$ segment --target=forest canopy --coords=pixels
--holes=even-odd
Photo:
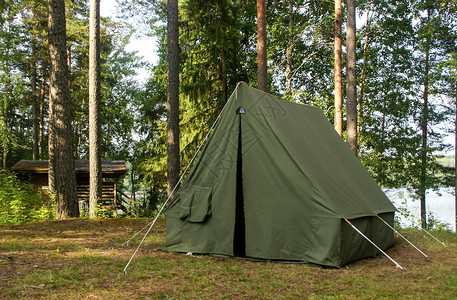
[[[357,62],[358,138],[359,158],[380,186],[392,188],[406,186],[419,192],[431,188],[454,185],[455,181],[450,169],[438,164],[437,157],[452,150],[447,137],[454,133],[455,107],[457,99],[457,10],[455,1],[447,0],[421,1],[357,1],[357,31],[356,40]],[[166,1],[133,1],[118,0],[116,18],[101,17],[101,89],[102,159],[121,159],[130,162],[132,179],[143,187],[154,201],[166,198],[166,182],[167,20]],[[238,82],[243,81],[257,87],[256,6],[254,1],[196,0],[180,0],[179,5],[179,114],[181,172],[185,168]],[[0,3],[0,148],[3,169],[7,169],[21,159],[48,159],[49,55],[47,51],[47,13],[45,0],[8,0]],[[266,4],[268,79],[268,92],[291,101],[320,107],[332,123],[334,112],[334,2],[319,0],[269,0]],[[66,1],[67,48],[73,133],[73,154],[75,159],[88,159],[88,1]],[[150,34],[157,38],[156,53],[159,61],[150,67],[136,52],[125,50],[133,35]],[[346,70],[345,25],[343,27],[343,81]],[[150,71],[147,77],[139,81],[137,71],[146,66]],[[346,8],[343,2],[343,25]],[[429,97],[424,105],[424,93]],[[424,118],[426,139],[424,145]]]

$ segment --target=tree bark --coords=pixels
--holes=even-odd
[[[294,20],[293,1],[289,0],[289,13],[288,36],[288,43],[286,51],[286,67],[285,72],[286,82],[286,86],[285,95],[292,95],[292,82],[293,74],[292,70],[293,56],[293,44],[294,40],[293,35]]]
[[[48,162],[49,160],[48,167],[48,186],[50,194],[55,194],[56,191],[55,186],[56,177],[55,170],[56,163],[55,158],[55,130],[54,121],[55,117],[54,112],[54,98],[51,94],[53,88],[52,87],[53,83],[51,82],[52,68],[52,58],[50,61],[50,75],[49,73],[50,79],[48,93],[49,102],[48,115]]]
[[[135,166],[132,161],[132,167],[130,175],[131,183],[131,197],[135,202],[136,200],[136,188],[134,176],[135,172]]]
[[[8,134],[8,130],[9,116],[8,114],[10,102],[10,80],[11,82],[10,73],[10,68],[9,57],[10,49],[5,49],[6,62],[4,65],[4,70],[5,75],[4,88],[5,93],[3,103],[1,103],[0,112],[1,116],[0,117],[2,124],[1,124],[4,128],[2,133],[6,135],[6,136],[1,137],[5,140],[2,140],[2,169],[7,170],[7,158],[10,146],[10,142]]]
[[[356,6],[355,0],[348,0],[347,3],[347,71],[347,84],[346,88],[347,94],[347,143],[356,156],[358,155],[357,136],[357,105],[356,82],[356,16],[355,12]]]
[[[425,229],[427,227],[426,214],[426,204],[427,168],[428,161],[427,154],[427,139],[428,131],[427,133],[428,119],[428,106],[429,84],[429,67],[430,51],[430,38],[427,34],[425,45],[425,58],[424,81],[423,103],[422,112],[421,128],[422,132],[421,159],[420,177],[419,190],[420,208],[421,222],[421,227]],[[430,9],[427,9],[427,17],[429,22],[430,16]]]
[[[455,150],[454,154],[454,158],[455,178],[455,221],[456,233],[457,231],[457,81],[456,83],[456,88],[455,93],[456,91],[455,98],[455,129],[454,133],[455,137],[455,142],[454,146]]]
[[[45,75],[45,73],[47,73],[49,63],[47,60],[42,62],[42,69],[43,77],[41,81],[39,100],[39,139],[38,144],[40,145],[39,150],[39,155],[40,159],[43,159],[44,153],[46,153],[46,149],[47,145],[43,142],[43,137],[45,136],[44,115],[45,99],[46,93],[48,93],[46,86],[46,79],[44,79],[50,77]]]
[[[334,128],[341,137],[343,133],[343,127],[342,106],[343,102],[342,89],[342,7],[341,0],[335,0],[335,22],[334,45],[334,99],[335,105],[334,124]]]
[[[64,219],[70,217],[79,217],[79,211],[76,186],[76,180],[72,147],[71,111],[69,90],[68,85],[68,75],[66,45],[66,33],[65,4],[63,0],[47,0],[48,18],[48,36],[50,59],[50,97],[49,101],[50,105],[49,143],[50,147],[49,151],[49,164],[52,174],[49,178],[54,181],[51,185],[56,197],[56,219]]]
[[[168,0],[167,3],[167,103],[166,107],[167,113],[167,193],[169,197],[172,196],[172,193],[179,181],[180,159],[179,134],[179,47],[178,40],[179,36],[178,19],[178,0]]]
[[[382,101],[382,120],[381,127],[380,146],[379,153],[378,168],[377,172],[378,174],[377,181],[378,185],[382,186],[384,183],[384,155],[385,147],[386,141],[385,143],[386,129],[386,101]]]
[[[366,75],[367,61],[367,57],[369,38],[369,31],[367,31],[365,38],[365,43],[363,49],[363,61],[360,79],[359,92],[358,96],[357,109],[358,118],[357,119],[358,123],[357,130],[358,145],[360,145],[360,132],[362,127],[363,100],[363,93]],[[371,23],[371,17],[368,11],[367,22],[367,28],[369,28]]]
[[[100,0],[90,0],[89,32],[89,164],[90,168],[89,177],[90,194],[89,199],[89,218],[97,218],[96,210],[98,201],[102,196],[101,150],[100,151],[101,139],[100,102]]]
[[[226,56],[225,49],[222,49],[221,52],[221,75],[222,95],[222,100],[224,104],[227,103],[229,95],[228,94],[228,88],[227,75],[226,64],[225,59],[226,61]]]
[[[32,138],[32,160],[39,160],[39,100],[37,90],[37,50],[35,37],[33,37],[32,44],[32,68],[31,81],[32,103],[32,117],[33,121]]]
[[[72,57],[71,45],[68,45],[67,50],[67,57],[68,75],[68,85],[69,91],[71,88],[71,55]]]
[[[266,39],[267,41],[266,32],[266,0],[257,0],[257,51],[258,73],[258,89],[265,92],[268,92],[267,65],[267,50]]]
[[[31,65],[32,63],[31,74],[32,110],[32,146],[32,160],[39,160],[39,100],[37,90],[37,66],[38,62],[37,55],[37,45],[36,34],[32,32],[32,39],[31,43],[32,49],[32,58]],[[34,32],[36,20],[36,9],[37,8],[33,7],[32,14],[32,31]]]

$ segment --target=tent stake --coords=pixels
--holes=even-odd
[[[396,267],[401,269],[404,270],[404,268],[400,265],[388,255],[380,248],[373,242],[367,237],[351,223],[348,219],[344,218],[344,219],[350,226],[367,240],[380,251],[396,265]]]
[[[428,256],[413,244],[400,233],[395,229],[391,226],[384,220],[378,215],[377,217],[382,221],[391,229],[400,236],[412,246],[424,256],[427,258],[428,258]]]
[[[445,247],[447,247],[446,245],[435,237],[426,230],[422,228],[417,229],[419,230],[419,232],[422,230],[430,236],[435,240],[441,244]]]

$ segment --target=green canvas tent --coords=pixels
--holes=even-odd
[[[393,232],[377,217],[379,216],[392,226],[395,208],[334,129],[319,108],[302,105],[280,99],[240,83],[230,98],[198,158],[166,211],[167,236],[165,250],[172,251],[303,262],[328,266],[340,267],[352,261],[377,255],[379,251],[347,223],[346,218],[377,245],[383,249],[391,247],[394,241]]]

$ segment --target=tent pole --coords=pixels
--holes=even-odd
[[[177,183],[174,187],[170,195],[163,204],[154,220],[140,230],[136,233],[129,239],[122,245],[124,245],[131,241],[131,240],[145,229],[149,226],[149,228],[138,246],[123,270],[125,274],[129,265],[133,259],[146,237],[147,236],[169,201],[174,195],[179,185],[193,162],[197,156],[204,143],[206,142],[208,138],[221,116],[227,106],[229,102],[228,100],[223,108],[207,133],[205,137],[197,149],[194,155],[180,177]]]
[[[435,237],[426,230],[423,228],[418,229],[419,232],[422,231],[423,231],[433,238],[435,240],[441,244],[445,247],[447,247],[446,245]]]
[[[427,258],[429,257],[423,252],[419,249],[405,237],[395,229],[383,219],[378,215],[377,217],[385,224],[396,233],[400,236],[412,246],[423,255]]]
[[[388,255],[379,247],[367,237],[351,223],[348,219],[344,218],[344,219],[350,226],[367,240],[380,251],[396,265],[396,267],[401,269],[404,270],[404,268],[400,265]]]

